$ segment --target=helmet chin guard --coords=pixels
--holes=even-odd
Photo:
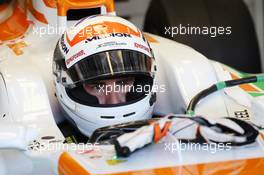
[[[74,101],[68,96],[66,91],[63,86],[56,83],[56,89],[57,93],[59,90],[62,94],[58,95],[58,99],[63,109],[67,113],[67,117],[68,117],[75,122],[74,125],[76,125],[81,132],[85,135],[89,137],[93,132],[95,130],[98,128],[111,125],[127,122],[151,118],[152,116],[154,104],[152,101],[152,97],[156,94],[152,93],[147,94],[145,97],[131,102],[124,105],[109,107],[97,107],[80,104]],[[57,89],[60,88],[60,90]]]

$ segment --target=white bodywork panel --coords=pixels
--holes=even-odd
[[[20,143],[10,139],[10,144],[6,146],[6,140],[0,138],[0,174],[17,174],[21,175],[28,174],[48,174],[57,173],[58,163],[62,150],[55,150],[51,151],[44,148],[48,145],[57,143],[62,144],[64,137],[56,124],[63,120],[63,114],[60,112],[55,94],[52,72],[52,57],[59,35],[44,35],[40,36],[34,33],[34,27],[46,27],[48,26],[35,21],[35,25],[30,28],[21,41],[25,42],[27,46],[23,48],[23,55],[17,55],[8,47],[8,43],[0,44],[0,126],[17,125],[25,133],[22,135],[13,135],[19,128],[13,127],[3,127],[0,134],[23,138]],[[230,79],[230,75],[226,72],[226,68],[218,63],[209,60],[193,49],[189,47],[173,41],[149,34],[153,38],[158,42],[151,43],[157,63],[157,74],[156,85],[165,85],[165,92],[157,92],[157,102],[155,108],[155,114],[160,115],[164,115],[170,113],[183,113],[191,99],[199,92],[215,83],[226,79]],[[253,158],[264,156],[262,141],[260,138],[260,142],[254,146],[240,148],[225,152],[209,153],[205,151],[184,151],[171,154],[171,153],[164,151],[164,142],[148,147],[137,152],[126,160],[126,162],[113,166],[106,163],[107,160],[113,156],[113,147],[98,146],[99,151],[91,154],[98,157],[96,158],[70,150],[69,152],[72,157],[88,171],[93,174],[98,173],[112,173],[191,164]],[[239,88],[234,88],[233,90],[217,92],[203,100],[198,104],[196,114],[211,117],[231,116],[235,118],[235,111],[241,111],[248,110],[249,118],[254,118],[258,124],[261,113],[257,111],[263,111],[264,98],[258,98],[253,99],[247,95]],[[35,134],[36,138],[25,146],[26,150],[25,152],[21,146],[22,142],[34,136]],[[43,151],[34,151],[35,147],[43,147]],[[59,17],[59,23],[65,23],[65,19]],[[57,21],[48,21],[54,26]],[[45,139],[48,135],[52,139]],[[34,18],[29,14],[29,19]],[[255,113],[250,110],[255,108]],[[253,101],[254,108],[251,107]],[[258,117],[253,117],[254,113]],[[53,11],[48,14],[52,15]],[[30,147],[34,149],[27,149]]]

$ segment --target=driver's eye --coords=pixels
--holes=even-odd
[[[116,84],[123,86],[125,85],[129,85],[133,83],[133,80],[129,79],[122,79],[124,80],[117,81]]]
[[[93,91],[99,91],[104,89],[104,84],[100,83],[94,83],[92,84],[86,84],[86,86],[89,90],[90,88],[90,92]]]
[[[98,90],[102,89],[104,85],[105,84],[99,83],[97,84],[95,84],[93,85],[93,89]]]
[[[127,82],[123,80],[122,81],[118,81],[115,83],[119,85],[123,85],[127,84]]]

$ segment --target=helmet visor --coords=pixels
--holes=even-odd
[[[138,75],[142,74],[153,77],[153,67],[154,59],[142,53],[130,50],[114,50],[112,51],[104,52],[93,55],[83,59],[75,64],[66,71],[67,74],[72,81],[67,81],[62,83],[68,87],[74,85],[74,88],[80,84],[94,80],[103,79],[111,77],[126,75]]]

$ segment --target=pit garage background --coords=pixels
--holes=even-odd
[[[146,13],[150,5],[151,1],[151,0],[116,0],[116,6],[117,14],[131,21],[137,25],[139,27],[143,29],[145,20]],[[229,0],[229,2],[239,1],[243,1],[247,7],[251,16],[253,20],[259,50],[259,54],[261,59],[261,63],[262,73],[264,70],[264,17],[264,11],[263,13],[264,5],[264,1],[262,0]],[[173,1],[175,4],[175,1],[181,3],[186,0],[163,0],[163,2],[171,3]],[[192,0],[187,0],[190,3],[192,3]],[[153,2],[158,1],[156,0],[152,0]],[[183,12],[184,14],[184,8],[183,10],[182,14]],[[249,71],[247,70],[245,69],[245,71]],[[191,8],[195,8],[195,5],[194,7]]]

